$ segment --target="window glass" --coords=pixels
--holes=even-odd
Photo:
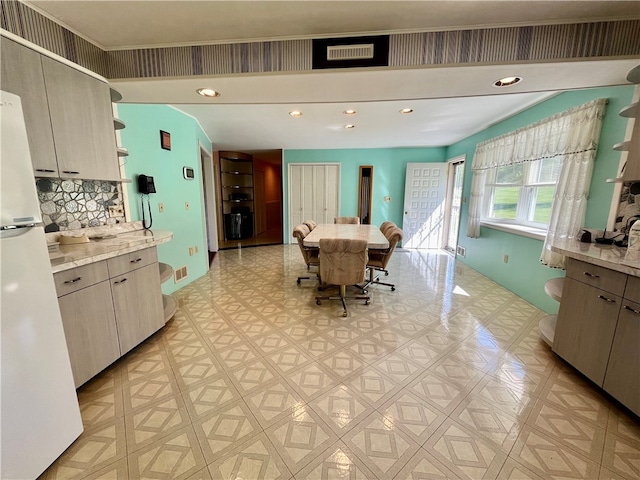
[[[498,167],[496,177],[496,183],[506,183],[510,184],[517,183],[521,183],[523,179],[524,164],[518,164],[502,167]]]
[[[533,222],[548,225],[550,217],[552,203],[555,189],[555,186],[534,187],[534,201],[533,218],[530,218]]]
[[[532,171],[533,175],[531,181],[535,183],[546,183],[550,182],[555,183],[559,177],[562,166],[562,157],[555,157],[553,158],[545,159],[538,161],[532,163]]]
[[[520,187],[495,187],[492,202],[490,216],[494,218],[503,219],[516,219],[517,205],[520,191]]]

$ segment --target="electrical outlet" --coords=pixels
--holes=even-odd
[[[110,206],[108,207],[109,215],[112,217],[120,216],[124,216],[124,210],[122,205],[113,205],[115,206]]]
[[[158,205],[159,213],[164,213],[164,205],[163,203],[159,203]]]
[[[190,204],[189,202],[185,202],[185,210],[189,210],[190,208]]]
[[[389,202],[391,201],[391,197],[389,196],[385,196],[383,199],[384,202]]]
[[[504,255],[503,260],[503,261],[505,264],[508,263],[509,257],[508,255]]]
[[[457,245],[456,252],[460,257],[465,258],[466,258],[466,248],[462,246],[458,246]]]
[[[193,247],[189,247],[189,256],[193,256],[194,255],[194,251]]]

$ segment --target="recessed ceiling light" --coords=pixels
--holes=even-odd
[[[303,115],[301,111],[290,111],[289,114],[290,116],[295,117],[299,117]]]
[[[346,129],[350,129],[355,128],[355,125],[351,124],[346,124],[348,125],[344,125],[345,130]]]
[[[220,96],[220,93],[212,89],[206,88],[201,88],[196,90],[197,93],[203,96],[210,97],[216,97]]]
[[[343,111],[343,114],[348,115],[355,115],[356,113],[356,111],[352,109],[348,109]]]
[[[402,114],[408,114],[413,112],[413,109],[411,108],[404,108],[400,110],[401,115]]]
[[[510,77],[505,77],[495,81],[493,85],[497,87],[504,87],[513,85],[521,81],[523,77],[515,76],[508,76]]]

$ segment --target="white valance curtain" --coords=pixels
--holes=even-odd
[[[552,207],[548,233],[543,250],[541,260],[544,264],[554,267],[563,267],[562,256],[550,251],[549,246],[554,239],[575,237],[582,227],[593,166],[607,99],[598,99],[547,118],[526,127],[486,141],[477,145],[472,165],[473,174],[470,197],[467,232],[467,237],[476,238],[480,237],[480,224],[487,171],[496,167],[560,156],[564,157],[563,166],[557,186]]]

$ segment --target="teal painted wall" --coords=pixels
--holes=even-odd
[[[586,213],[585,226],[593,228],[605,228],[613,194],[613,185],[604,181],[616,175],[620,154],[612,150],[612,146],[624,139],[627,121],[617,115],[620,109],[631,102],[634,86],[624,86],[565,92],[451,146],[446,151],[449,158],[466,153],[465,175],[463,195],[468,199],[472,180],[471,167],[473,156],[477,143],[522,127],[570,108],[597,98],[609,98],[603,124]],[[481,227],[481,237],[477,239],[466,238],[468,210],[468,203],[462,207],[459,244],[467,248],[466,258],[460,260],[546,312],[551,313],[557,312],[558,304],[544,293],[544,284],[548,279],[564,275],[564,271],[551,269],[540,264],[539,259],[543,242],[525,237],[488,228]],[[509,255],[508,264],[503,262],[504,255]]]
[[[378,225],[387,219],[402,226],[406,164],[414,162],[446,162],[446,148],[441,148],[395,148],[373,149],[337,149],[315,150],[284,150],[283,155],[283,186],[285,211],[284,216],[284,238],[289,239],[294,225],[289,225],[288,210],[288,165],[292,163],[340,163],[340,204],[339,215],[344,216],[356,216],[358,207],[359,167],[363,165],[373,165],[374,169],[373,188],[372,223]],[[385,196],[391,196],[391,202],[382,201]]]
[[[170,264],[175,269],[187,265],[189,275],[177,285],[172,278],[163,284],[163,292],[168,295],[208,272],[208,255],[202,202],[203,194],[199,143],[211,153],[211,143],[194,119],[168,106],[159,105],[118,104],[118,114],[127,126],[121,131],[122,143],[129,151],[125,166],[126,176],[135,182],[127,185],[132,221],[142,220],[140,200],[136,182],[137,175],[142,173],[154,177],[157,193],[150,195],[153,224],[152,229],[173,231],[173,239],[169,242],[158,246],[159,261]],[[171,150],[163,150],[160,146],[160,130],[171,133]],[[184,180],[182,170],[185,165],[195,170],[195,179],[191,181]],[[198,253],[190,256],[188,247],[198,247]],[[164,213],[159,213],[158,203],[164,203]],[[189,202],[190,210],[185,210],[185,202]]]

